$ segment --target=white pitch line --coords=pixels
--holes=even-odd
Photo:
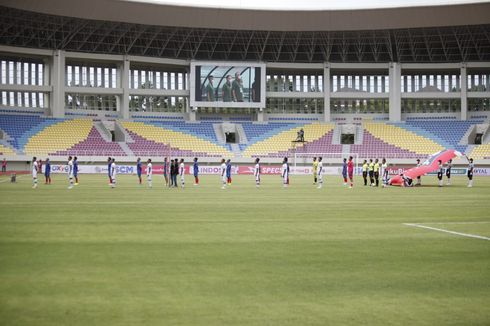
[[[483,236],[458,232],[437,228],[426,226],[418,224],[408,223],[403,223],[404,225],[409,226],[427,229],[442,232],[461,236],[479,239],[484,240],[490,240],[490,238]]]
[[[435,224],[439,225],[450,224],[486,224],[490,223],[490,221],[469,221],[467,222],[425,222],[425,224]]]

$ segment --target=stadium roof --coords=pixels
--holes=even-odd
[[[223,10],[214,8],[193,8],[111,0],[64,1],[60,0],[26,1],[0,0],[4,7],[0,7],[0,44],[14,46],[95,53],[122,54],[185,59],[263,61],[278,62],[447,62],[490,61],[490,3],[391,9],[304,12],[286,11]],[[294,30],[298,22],[305,23],[302,29]],[[289,24],[291,28],[280,29],[281,24]],[[267,16],[273,19],[265,25]],[[243,19],[251,18],[245,26]]]
[[[158,4],[163,5],[194,7],[228,9],[256,10],[291,11],[289,10],[302,11],[333,10],[351,10],[370,9],[393,8],[419,7],[451,5],[462,4],[481,3],[488,2],[488,0],[391,0],[371,0],[367,1],[351,0],[330,0],[326,1],[312,0],[269,0],[265,1],[261,0],[164,0],[119,0],[122,1],[127,1]]]

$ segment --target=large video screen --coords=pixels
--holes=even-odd
[[[258,63],[238,62],[200,62],[196,61],[191,63],[191,92],[190,105],[193,107],[222,107],[265,108],[265,64]]]

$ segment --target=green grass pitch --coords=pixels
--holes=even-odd
[[[423,177],[424,187],[407,189],[400,188],[376,189],[360,186],[360,178],[353,189],[343,188],[340,177],[327,176],[324,189],[319,190],[314,187],[310,176],[293,176],[290,189],[282,189],[280,176],[264,176],[261,189],[255,189],[253,176],[237,176],[229,189],[221,190],[219,176],[202,176],[200,187],[194,187],[188,176],[186,190],[164,189],[161,176],[154,176],[154,189],[136,185],[136,176],[118,176],[118,188],[110,189],[103,175],[82,175],[80,185],[69,191],[66,176],[56,175],[51,186],[40,184],[37,190],[31,189],[30,176],[23,176],[16,185],[0,180],[0,325],[367,325],[490,325],[490,241],[404,225],[413,223],[461,233],[490,237],[490,178],[475,178],[474,189],[466,188],[467,178],[455,176],[452,186],[438,189],[435,177]]]

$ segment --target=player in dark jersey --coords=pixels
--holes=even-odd
[[[467,186],[471,188],[473,185],[473,177],[474,165],[473,160],[471,157],[469,160],[468,170],[467,174],[469,181]]]
[[[438,164],[437,177],[439,181],[439,187],[442,187],[443,185],[443,180],[444,168],[441,160],[438,160]]]
[[[448,186],[451,185],[451,177],[452,163],[452,159],[451,159],[447,162],[446,169],[446,176],[448,180],[447,183]]]

